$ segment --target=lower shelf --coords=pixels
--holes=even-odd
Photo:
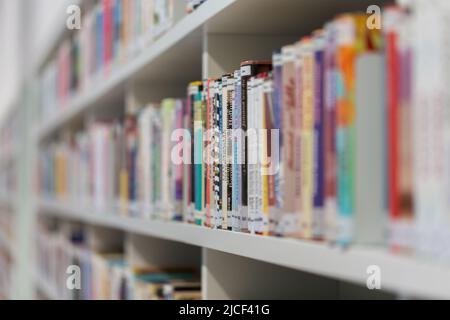
[[[355,246],[346,249],[331,246],[327,244],[294,239],[269,237],[219,230],[214,230],[179,222],[168,222],[138,219],[114,215],[110,213],[95,213],[90,210],[84,210],[76,205],[41,199],[38,203],[38,211],[42,214],[46,214],[60,218],[78,221],[88,224],[106,227],[121,230],[125,232],[175,241],[244,257],[339,280],[352,282],[365,286],[369,277],[368,268],[374,265],[379,267],[380,272],[381,288],[408,296],[429,298],[450,299],[450,288],[444,284],[450,284],[450,266],[440,262],[393,254],[382,248]]]

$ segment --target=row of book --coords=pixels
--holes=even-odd
[[[413,8],[388,7],[382,12],[382,29],[368,27],[366,14],[342,14],[312,34],[274,53],[272,61],[245,61],[237,70],[218,79],[209,79],[189,84],[187,99],[169,99],[140,108],[129,108],[123,122],[90,124],[81,141],[69,137],[43,151],[43,178],[49,178],[42,187],[49,195],[70,196],[69,186],[84,173],[91,182],[84,182],[84,192],[99,206],[118,202],[127,213],[181,220],[220,229],[322,240],[347,245],[351,243],[381,244],[388,240],[394,248],[418,249],[423,253],[448,254],[445,245],[450,239],[447,202],[449,165],[443,162],[448,154],[445,137],[450,121],[445,111],[450,102],[444,88],[450,57],[443,34],[448,22],[444,2],[437,1],[437,7],[418,2]],[[75,159],[82,164],[82,169],[74,170],[70,164]],[[426,32],[418,26],[428,24]]]
[[[90,207],[99,211],[115,211],[125,215],[158,218],[173,220],[183,220],[182,204],[184,167],[182,163],[171,163],[172,149],[179,143],[171,140],[172,132],[175,128],[182,129],[185,103],[182,99],[166,99],[160,104],[153,104],[141,109],[132,104],[127,106],[125,118],[108,121],[88,121],[85,130],[71,134],[67,134],[60,140],[49,144],[40,150],[38,177],[40,191],[43,196],[52,198],[56,197],[59,201],[75,202],[84,207]]]
[[[124,252],[98,252],[89,248],[87,244],[86,234],[82,229],[72,228],[69,232],[57,229],[54,224],[40,223],[37,238],[37,268],[40,281],[48,284],[54,295],[63,300],[201,300],[201,285],[196,271],[188,268],[154,268],[134,267],[126,260]],[[79,279],[75,278],[79,274]]]
[[[53,60],[47,64],[41,74],[40,85],[42,93],[40,107],[40,119],[46,119],[64,108],[72,98],[93,84],[110,76],[112,72],[129,61],[160,36],[179,20],[185,11],[183,5],[180,1],[168,0],[99,0],[92,2],[86,2],[82,10],[81,28],[72,32],[61,44]]]

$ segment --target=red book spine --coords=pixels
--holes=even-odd
[[[388,160],[389,165],[388,169],[389,193],[389,209],[391,220],[395,220],[399,218],[399,190],[398,143],[399,137],[398,132],[399,82],[399,67],[397,41],[397,35],[394,31],[390,31],[387,35],[386,45],[388,93],[387,97],[388,101],[388,108],[387,113],[388,117],[387,121],[388,125]]]
[[[204,97],[206,105],[206,129],[207,141],[205,145],[205,150],[211,150],[211,132],[212,128],[211,119],[211,115],[212,109],[210,95],[211,86],[215,82],[212,80],[207,80],[204,90],[205,90],[205,95]],[[210,192],[211,184],[211,168],[210,155],[208,152],[206,155],[208,159],[205,164],[206,168],[205,170],[206,174],[205,189],[205,211],[206,209],[205,216],[206,216],[205,223],[206,226],[209,227],[211,226],[211,202],[210,204],[211,196]]]

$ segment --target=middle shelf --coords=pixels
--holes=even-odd
[[[147,220],[116,215],[108,212],[97,212],[92,209],[84,209],[79,206],[52,200],[40,199],[38,203],[38,209],[40,213],[93,225],[116,229],[130,233],[174,241],[248,258],[339,280],[354,282],[365,286],[368,277],[367,268],[374,265],[378,266],[382,273],[382,283],[383,289],[391,290],[414,296],[422,296],[438,298],[450,298],[450,291],[442,283],[450,283],[450,268],[439,262],[432,263],[423,259],[393,254],[384,248],[376,247],[355,246],[345,249],[324,243],[285,238],[269,237],[206,228],[179,222],[171,222]]]

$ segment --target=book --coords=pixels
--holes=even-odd
[[[325,239],[333,244],[337,239],[337,220],[338,216],[337,209],[337,164],[336,141],[336,128],[337,116],[336,112],[337,102],[337,89],[336,52],[335,23],[331,22],[325,26],[326,34],[326,44],[324,54],[324,112],[323,116],[324,120],[324,149],[325,191],[325,218],[324,216]]]
[[[287,46],[282,48],[282,89],[283,119],[282,138],[283,136],[283,153],[282,157],[283,161],[284,187],[284,192],[283,211],[280,217],[279,224],[279,233],[284,236],[300,236],[300,223],[299,219],[300,211],[300,190],[299,179],[296,179],[297,171],[295,166],[296,156],[296,150],[295,146],[296,136],[296,130],[298,127],[295,122],[296,118],[296,74],[295,62],[296,58],[296,50],[295,46]]]
[[[240,169],[242,178],[242,203],[240,217],[241,215],[241,230],[245,231],[249,230],[248,219],[249,221],[248,210],[248,192],[247,194],[248,186],[247,187],[248,179],[248,144],[247,129],[248,125],[247,120],[248,89],[248,83],[250,78],[262,72],[266,72],[272,70],[272,65],[271,61],[243,61],[240,66],[241,84],[241,127],[239,128],[242,132],[244,137],[242,142],[241,153],[242,164]]]
[[[325,130],[324,111],[325,113],[324,93],[325,78],[324,67],[324,55],[326,35],[324,30],[319,30],[315,32],[313,41],[314,61],[313,75],[314,79],[314,132],[313,177],[313,210],[312,233],[312,238],[317,239],[323,239],[325,232],[325,219],[324,215],[325,205],[325,159],[324,150]]]

